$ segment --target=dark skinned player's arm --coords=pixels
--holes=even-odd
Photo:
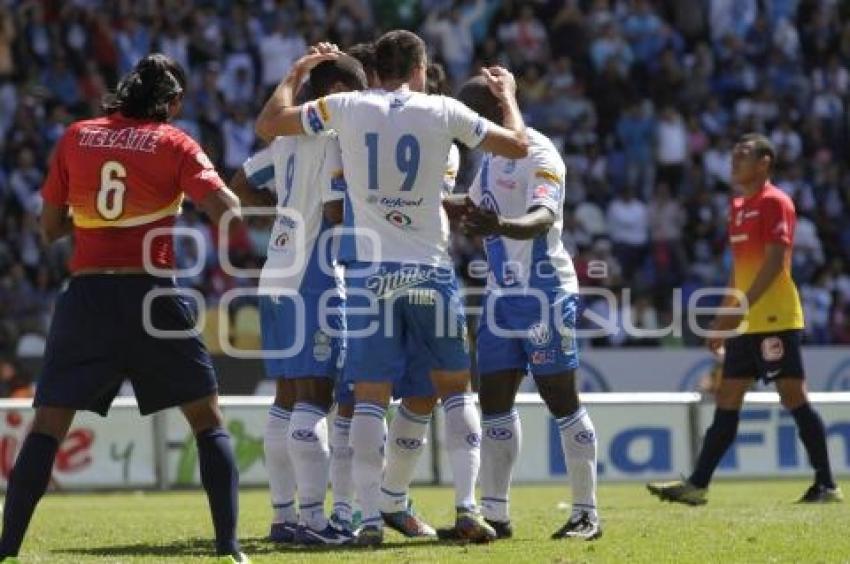
[[[276,204],[276,199],[272,193],[268,190],[262,189],[258,189],[252,185],[246,176],[243,168],[240,167],[232,177],[229,186],[233,192],[246,207],[274,207]]]
[[[199,208],[204,212],[214,225],[220,225],[227,212],[231,212],[232,218],[229,222],[229,230],[231,234],[242,227],[242,221],[240,201],[238,197],[227,187],[223,187],[219,189],[209,192],[198,204]]]
[[[532,239],[547,232],[554,225],[555,217],[553,212],[544,206],[532,206],[527,213],[516,218],[504,218],[492,211],[479,208],[471,209],[463,218],[464,224],[469,232],[480,235],[497,235],[519,240],[525,240]]]
[[[343,221],[343,199],[327,202],[323,206],[323,215],[326,220],[333,225],[340,225]]]
[[[45,201],[43,205],[42,213],[40,219],[40,225],[42,237],[46,244],[50,244],[63,237],[70,234],[73,230],[73,222],[66,205],[58,206]]]

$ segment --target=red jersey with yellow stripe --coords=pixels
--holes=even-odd
[[[173,226],[175,217],[179,213],[184,193],[197,203],[210,192],[222,188],[224,183],[199,145],[182,131],[166,123],[132,119],[115,113],[104,117],[76,122],[69,127],[57,145],[42,192],[45,202],[59,207],[69,206],[73,219],[75,246],[70,266],[71,271],[93,268],[124,268],[143,267],[143,242],[146,234],[154,228]],[[161,269],[173,266],[173,236],[165,233],[152,239],[150,262]]]
[[[733,198],[730,209],[729,226],[729,239],[733,256],[735,287],[742,292],[747,292],[765,261],[767,244],[781,244],[785,249],[783,269],[759,300],[750,307],[744,319],[747,323],[746,333],[772,332],[795,329],[801,329],[804,325],[802,309],[796,286],[791,275],[791,257],[796,220],[794,204],[786,194],[768,182],[759,192],[749,197]]]

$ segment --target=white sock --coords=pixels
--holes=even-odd
[[[380,514],[380,487],[385,459],[385,442],[387,430],[385,418],[386,408],[377,404],[366,402],[357,402],[355,407],[350,434],[350,443],[353,449],[353,459],[352,474],[358,501],[362,512],[362,524],[382,528],[383,520]]]
[[[296,479],[301,522],[309,528],[318,531],[322,530],[328,525],[324,512],[324,503],[327,489],[330,459],[326,412],[317,406],[308,403],[298,402],[294,407],[289,429],[289,448]]]
[[[491,520],[504,522],[509,521],[509,494],[513,467],[520,451],[522,439],[521,423],[515,407],[510,412],[482,417],[481,474],[481,505],[483,517]]]
[[[381,487],[382,498],[381,503],[381,511],[387,513],[403,511],[407,508],[409,488],[424,446],[427,442],[426,438],[430,423],[431,415],[420,415],[410,412],[402,404],[390,424],[387,442],[386,466]]]
[[[352,479],[352,466],[353,450],[349,443],[351,419],[337,415],[334,419],[331,431],[330,444],[331,456],[330,473],[334,504],[333,513],[339,520],[350,523],[352,519],[352,508],[354,493],[354,485]]]
[[[295,504],[295,475],[292,467],[288,449],[288,434],[291,412],[274,405],[270,408],[264,435],[264,449],[265,465],[268,475],[273,511],[273,523],[295,523],[299,520]]]
[[[589,513],[592,520],[597,519],[596,498],[597,463],[597,439],[592,422],[584,407],[580,407],[575,413],[565,417],[556,419],[561,435],[561,440],[572,491],[573,513],[584,511]]]
[[[444,398],[442,403],[446,422],[445,441],[453,477],[455,492],[455,505],[459,508],[474,509],[476,505],[475,498],[475,487],[480,467],[480,455],[481,427],[479,414],[474,402],[474,396],[470,393],[461,393]]]

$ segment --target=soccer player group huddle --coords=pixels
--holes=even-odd
[[[210,356],[194,327],[194,314],[165,270],[174,268],[173,226],[185,193],[224,235],[242,223],[241,209],[273,206],[275,217],[258,291],[267,372],[278,381],[264,440],[273,510],[270,539],[303,544],[377,546],[387,526],[407,536],[483,543],[513,535],[508,504],[512,469],[520,451],[522,434],[514,397],[523,378],[529,373],[558,426],[572,493],[572,512],[551,537],[593,540],[602,535],[596,502],[596,433],[576,391],[578,282],[561,239],[566,167],[551,141],[523,123],[509,70],[488,67],[462,85],[455,99],[442,93],[440,67],[429,65],[425,43],[410,31],[390,31],[370,45],[357,45],[346,54],[327,42],[315,46],[297,62],[270,97],[255,124],[267,147],[246,162],[228,188],[196,142],[168,123],[180,113],[187,78],[177,63],[158,53],[143,58],[104,104],[105,116],[72,124],[58,143],[43,190],[42,230],[48,243],[73,232],[75,240],[70,282],[57,300],[35,401],[36,414],[8,482],[0,541],[0,562],[15,562],[31,518],[50,481],[54,459],[78,409],[106,415],[125,378],[132,382],[141,414],[179,406],[195,435],[202,483],[209,501],[219,561],[248,563],[237,539],[238,473],[218,402],[217,383]],[[822,422],[807,401],[799,352],[800,307],[789,269],[794,213],[791,201],[767,181],[775,155],[765,138],[746,135],[735,147],[732,171],[747,195],[732,202],[736,221],[730,241],[745,250],[747,268],[736,268],[729,285],[760,306],[716,318],[716,330],[733,330],[744,318],[755,331],[729,340],[716,414],[694,473],[688,480],[650,485],[650,491],[665,500],[702,505],[710,477],[735,435],[741,402],[754,376],[775,380],[784,404],[793,413],[817,477],[805,501],[841,500],[830,471]],[[437,402],[443,411],[446,449],[454,486],[455,523],[437,531],[413,511],[409,490]],[[477,335],[478,407],[472,392],[464,301],[448,253],[449,227],[482,237],[489,265]],[[483,155],[467,195],[452,194],[459,161],[457,142]],[[392,397],[401,402],[388,427],[386,414]],[[325,498],[330,481],[334,511],[325,514]],[[723,338],[709,342],[720,354]]]

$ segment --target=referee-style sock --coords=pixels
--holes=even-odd
[[[370,402],[356,402],[350,434],[350,440],[353,451],[353,463],[352,474],[356,492],[362,513],[362,525],[383,528],[383,520],[380,514],[380,487],[385,459],[385,442],[387,431],[385,417],[386,407]]]
[[[808,454],[810,463],[815,470],[815,483],[831,488],[836,487],[831,470],[826,440],[825,426],[822,419],[808,402],[791,411],[797,425],[799,436]]]
[[[509,522],[509,495],[512,471],[520,450],[522,438],[521,424],[516,409],[512,409],[511,412],[482,416],[481,468],[481,506],[483,516],[491,521]]]
[[[198,450],[201,481],[208,497],[215,532],[217,553],[223,555],[239,553],[240,548],[236,535],[236,529],[238,513],[238,472],[232,450],[228,433],[221,428],[213,428],[201,432],[195,437]]]
[[[585,408],[581,407],[571,415],[555,419],[560,431],[562,446],[571,487],[573,515],[579,512],[586,512],[590,514],[591,520],[597,520],[596,487],[597,477],[597,438],[593,424]]]
[[[332,513],[341,521],[349,523],[352,521],[352,508],[354,493],[354,486],[352,478],[352,466],[353,450],[350,445],[350,435],[351,419],[337,415],[334,419],[331,431],[330,442],[331,459],[330,464],[330,478],[334,504]]]
[[[328,484],[330,455],[327,425],[327,413],[322,409],[312,404],[300,402],[295,404],[289,428],[289,450],[296,478],[300,517],[301,521],[309,528],[315,531],[321,531],[328,525],[324,512],[324,503]]]
[[[35,508],[48,486],[59,444],[56,438],[43,433],[31,432],[26,437],[9,478],[3,511],[3,528],[0,540],[0,558],[7,556],[17,556]]]
[[[270,409],[264,435],[264,449],[265,463],[269,481],[273,511],[273,523],[297,523],[298,517],[295,502],[296,484],[294,471],[289,454],[288,439],[291,412],[280,407],[273,405]]]
[[[411,412],[402,405],[398,410],[389,427],[387,442],[387,452],[386,467],[381,487],[382,498],[381,505],[381,511],[385,513],[404,511],[407,507],[409,487],[425,444],[431,418],[431,414],[419,415]]]
[[[471,393],[460,393],[443,398],[442,403],[445,415],[446,429],[445,434],[447,451],[452,471],[455,493],[455,504],[457,508],[476,509],[475,494],[475,484],[477,480],[481,462],[480,457],[481,427],[480,418]]]
[[[724,454],[736,437],[740,414],[738,410],[731,410],[716,408],[713,423],[706,432],[702,447],[697,461],[696,468],[688,480],[693,485],[700,488],[708,488],[712,475]]]

